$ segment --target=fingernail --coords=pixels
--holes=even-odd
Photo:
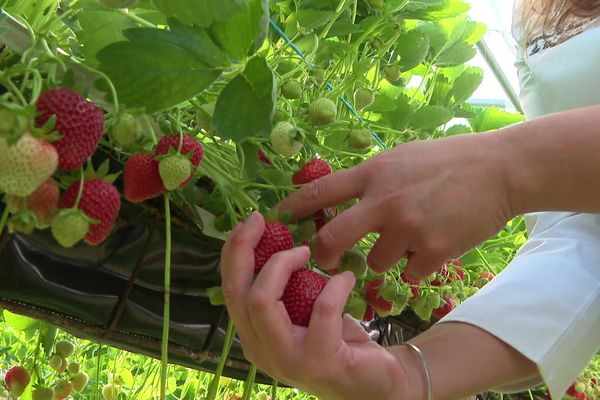
[[[246,221],[246,223],[252,224],[257,222],[258,219],[260,214],[258,211],[253,211],[249,216]]]

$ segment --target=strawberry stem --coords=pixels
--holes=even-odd
[[[163,329],[162,334],[161,363],[160,399],[165,399],[167,379],[168,361],[168,347],[170,320],[170,279],[171,257],[171,228],[170,203],[169,194],[165,192],[164,196],[165,218],[165,234],[166,238],[165,255],[164,295]]]
[[[80,182],[77,195],[76,200],[73,206],[73,209],[78,209],[78,208],[83,192],[85,180],[84,170],[82,166],[80,169]]]
[[[217,395],[220,383],[220,379],[235,335],[235,327],[231,318],[228,318],[228,322],[225,340],[216,371],[210,385],[206,400],[215,400]]]
[[[5,206],[2,216],[0,219],[0,236],[1,236],[7,221],[8,217],[10,213],[8,207],[9,206]]]
[[[271,395],[271,400],[276,400],[277,396],[278,385],[278,381],[275,379],[274,378],[272,382]]]
[[[98,342],[97,349],[97,359],[96,372],[95,393],[95,399],[98,400],[100,397],[99,393],[100,373],[102,371],[101,366],[102,344]]]
[[[250,400],[252,395],[252,388],[253,390],[256,375],[256,371],[257,369],[255,365],[251,364],[244,387],[244,391],[243,395],[242,400]]]

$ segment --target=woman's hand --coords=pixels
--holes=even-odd
[[[292,325],[281,298],[291,273],[301,268],[309,261],[310,251],[306,246],[275,254],[266,264],[254,281],[254,249],[263,233],[265,222],[261,214],[253,213],[246,222],[238,225],[223,248],[221,261],[222,283],[226,303],[229,313],[235,324],[246,358],[267,374],[280,381],[316,395],[325,400],[404,399],[422,399],[422,382],[419,368],[407,368],[391,353],[372,341],[359,323],[347,315],[342,316],[345,303],[355,283],[353,273],[343,273],[331,278],[316,301],[308,328]]]
[[[295,219],[310,215],[320,209],[337,205],[356,198],[360,201],[336,217],[318,232],[313,255],[319,266],[326,269],[335,268],[341,259],[343,252],[351,247],[369,232],[377,232],[381,235],[368,256],[369,267],[378,272],[383,272],[395,265],[403,256],[408,256],[407,273],[415,278],[423,278],[436,270],[449,259],[459,256],[499,231],[514,215],[510,202],[506,173],[507,156],[495,134],[457,136],[438,140],[407,143],[373,157],[356,167],[331,174],[305,185],[280,204],[280,210],[292,210]]]

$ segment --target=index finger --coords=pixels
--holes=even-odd
[[[322,177],[305,185],[285,199],[278,205],[278,209],[282,214],[288,211],[292,211],[293,219],[296,220],[311,215],[319,210],[345,202],[352,199],[361,197],[364,191],[365,174],[364,169],[360,165],[349,169],[345,169]]]

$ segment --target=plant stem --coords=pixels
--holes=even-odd
[[[277,396],[278,385],[278,381],[275,379],[273,379],[273,381],[271,391],[271,400],[276,400]]]
[[[99,392],[100,372],[101,356],[102,344],[98,342],[97,357],[96,373],[95,392],[95,396],[96,400],[98,400],[100,396],[99,397]]]
[[[220,378],[226,362],[235,334],[235,327],[231,318],[229,318],[227,328],[225,340],[224,344],[223,349],[220,356],[219,363],[216,370],[212,381],[210,385],[206,400],[215,400],[218,392],[220,382]]]
[[[252,388],[253,390],[256,375],[256,371],[257,369],[255,365],[251,364],[247,377],[244,387],[244,391],[242,400],[250,400],[252,395]]]
[[[171,225],[170,208],[169,193],[165,193],[164,196],[165,218],[165,235],[166,239],[165,254],[164,294],[163,330],[162,335],[161,360],[161,371],[160,394],[160,400],[165,399],[167,379],[168,361],[168,347],[170,320],[170,278],[171,256]]]
[[[5,206],[2,216],[0,219],[0,236],[1,236],[3,231],[6,224],[6,222],[10,213],[8,207],[9,206]]]

